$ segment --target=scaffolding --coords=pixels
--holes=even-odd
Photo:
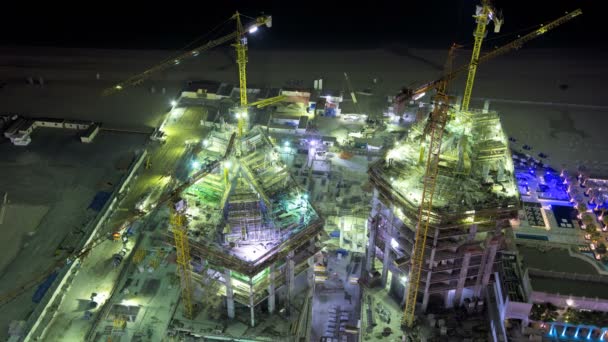
[[[233,140],[233,144],[246,147],[247,151],[226,156],[182,192],[184,204],[180,202],[179,207],[186,209],[172,215],[173,232],[165,232],[165,237],[179,249],[177,259],[183,289],[182,293],[185,311],[189,310],[192,292],[188,273],[208,296],[219,295],[226,304],[228,318],[235,318],[235,301],[251,309],[251,326],[255,325],[254,308],[264,300],[268,300],[268,310],[273,313],[276,308],[276,293],[280,286],[288,286],[288,302],[297,296],[294,279],[297,275],[312,270],[310,260],[320,249],[319,236],[323,229],[324,222],[282,163],[273,144],[259,127],[254,127]],[[226,139],[209,139],[197,156],[202,161],[210,159],[209,155],[217,155],[217,144],[225,145]],[[189,255],[195,260],[203,260],[203,270],[190,274]],[[207,311],[211,307],[216,307],[216,296],[212,300],[202,299],[202,305]],[[187,223],[184,218],[185,214],[189,218]]]

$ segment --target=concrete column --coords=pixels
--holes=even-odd
[[[381,219],[379,213],[381,205],[378,200],[378,193],[377,189],[373,189],[372,209],[368,220],[369,238],[366,251],[365,271],[372,272],[374,269],[374,263],[376,247],[375,243],[376,239],[377,231],[380,220]]]
[[[378,215],[370,217],[370,223],[368,224],[369,228],[369,238],[366,252],[365,271],[369,272],[373,271],[374,266],[375,252],[376,247],[375,242],[377,231],[378,221],[381,219]]]
[[[391,242],[394,235],[394,211],[395,209],[393,205],[391,205],[389,218],[386,224],[386,232],[387,234],[384,241],[385,244],[383,260],[383,267],[381,277],[381,282],[383,287],[386,287],[389,266],[390,264],[390,258]]]
[[[295,294],[295,262],[293,261],[294,251],[288,253],[286,264],[286,271],[287,293],[287,299],[288,303],[287,307],[290,312],[291,303]]]
[[[385,244],[383,260],[383,264],[381,278],[381,282],[383,287],[386,287],[386,285],[388,274],[388,270],[390,263],[390,257],[391,243],[392,233],[389,233],[386,238],[385,240]],[[389,227],[389,231],[393,230]]]
[[[268,290],[269,294],[268,301],[268,307],[269,313],[274,313],[275,309],[275,264],[270,265],[270,275]]]
[[[446,308],[450,308],[453,304],[453,299],[450,299],[450,291],[448,290],[449,291],[445,291],[444,298],[444,307]]]
[[[476,281],[473,295],[478,297],[480,296],[482,279],[488,257],[489,251],[489,246],[491,238],[489,235],[484,242],[484,246],[486,246],[486,248],[482,256],[481,264],[477,273]]]
[[[255,307],[254,296],[253,281],[250,277],[249,290],[249,299],[250,311],[251,327],[255,327],[255,316],[254,311]]]
[[[460,273],[454,298],[454,303],[453,303],[455,307],[460,307],[462,300],[462,294],[466,280],[471,256],[471,252],[467,251],[464,256]]]
[[[477,231],[477,224],[472,224],[469,229],[469,233],[467,237],[467,241],[473,241],[476,235]]]
[[[428,266],[429,272],[427,272],[426,280],[425,285],[425,289],[423,294],[422,307],[421,306],[422,312],[425,312],[428,305],[430,283],[433,272],[432,271],[434,267],[434,259],[436,252],[436,248],[438,240],[439,233],[439,229],[434,229],[433,242],[431,252],[428,260],[430,265]]]
[[[493,269],[493,265],[497,251],[499,243],[499,239],[493,239],[489,247],[489,252],[487,261],[485,265],[481,265],[486,269],[484,269],[484,273],[482,281],[482,285],[484,289],[488,285],[490,276],[491,276]]]
[[[232,320],[235,316],[234,298],[232,285],[231,283],[231,279],[230,270],[226,269],[224,273],[225,284],[226,288],[227,313],[228,317]]]
[[[310,253],[312,253],[316,250],[315,249],[316,238],[312,238],[309,240],[309,244],[307,248]]]
[[[309,258],[308,257],[307,263],[308,261],[308,266],[307,277],[309,288],[314,290],[315,282],[314,270],[315,260],[314,256]]]

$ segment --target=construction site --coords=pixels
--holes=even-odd
[[[9,341],[401,341],[608,341],[608,297],[603,293],[608,282],[608,216],[603,220],[608,201],[599,168],[553,166],[548,155],[515,138],[491,100],[473,99],[477,68],[517,50],[583,14],[579,8],[522,33],[499,47],[483,49],[485,36],[503,32],[503,16],[489,0],[483,0],[476,8],[470,50],[456,44],[442,53],[443,69],[429,82],[384,93],[373,87],[360,87],[346,70],[339,73],[341,88],[324,86],[323,76],[312,76],[310,84],[248,84],[249,37],[274,31],[270,14],[252,18],[237,12],[228,20],[230,33],[170,58],[127,78],[113,78],[94,89],[100,98],[136,99],[156,108],[152,125],[119,125],[93,116],[80,119],[37,116],[18,113],[0,116],[6,177],[0,178],[0,228],[21,246],[19,251],[7,245],[0,264],[1,339]],[[155,75],[169,74],[194,58],[230,44],[232,79],[196,79],[166,87]],[[28,76],[26,85],[38,93],[55,84]],[[38,190],[43,179],[66,187],[59,194]],[[24,253],[29,253],[30,274],[22,270]],[[456,63],[458,55],[466,55],[467,63]],[[93,198],[85,210],[82,203]]]

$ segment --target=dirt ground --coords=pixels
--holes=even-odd
[[[52,129],[39,129],[33,133],[31,145],[23,147],[14,146],[5,140],[0,146],[0,171],[0,190],[8,193],[8,204],[4,223],[0,226],[3,236],[0,246],[0,293],[4,294],[45,272],[64,256],[56,256],[55,252],[67,236],[76,238],[85,232],[80,232],[97,213],[88,207],[97,192],[111,190],[111,184],[116,184],[124,171],[115,169],[115,162],[126,155],[133,155],[135,149],[140,148],[147,139],[142,135],[101,132],[92,144],[84,144],[79,141],[75,132]],[[25,319],[35,306],[31,299],[36,286],[0,309],[0,326],[5,328],[12,319]],[[5,340],[7,329],[1,328],[0,340]]]
[[[35,235],[40,222],[49,210],[49,206],[40,205],[8,204],[6,210],[4,221],[0,226],[0,230],[2,233],[2,238],[0,241],[0,272],[14,259],[22,245],[24,244],[28,237]]]
[[[7,83],[0,91],[1,111],[36,116],[65,117],[101,121],[107,126],[132,127],[155,126],[186,80],[218,80],[237,83],[237,74],[230,48],[219,48],[156,75],[142,85],[112,96],[100,97],[101,90],[172,55],[172,51],[152,51],[28,48],[18,49],[0,48],[0,72]],[[492,98],[491,108],[500,111],[507,133],[517,138],[516,148],[529,143],[535,156],[542,151],[550,156],[549,162],[557,169],[563,165],[573,168],[588,161],[590,165],[604,152],[602,125],[598,125],[608,110],[608,98],[597,95],[608,92],[608,83],[600,81],[608,77],[608,57],[604,51],[535,49],[533,41],[521,49],[481,65],[478,70],[473,95],[472,107],[482,107],[481,99]],[[312,87],[313,79],[324,78],[324,89],[345,90],[343,71],[347,71],[355,90],[370,88],[378,94],[391,95],[404,86],[423,84],[440,76],[447,52],[442,50],[410,49],[403,47],[369,50],[258,50],[253,45],[249,51],[248,81],[251,86],[287,86],[300,83],[302,87]],[[470,51],[462,50],[457,55],[454,65],[466,64]],[[44,77],[44,87],[27,85],[26,77]],[[596,176],[608,175],[608,165],[591,165]],[[464,75],[452,84],[452,93],[462,94]]]

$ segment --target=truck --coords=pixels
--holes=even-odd
[[[160,142],[161,143],[165,143],[167,137],[164,131],[162,131],[158,128],[156,128],[153,132],[150,137],[151,140]]]

